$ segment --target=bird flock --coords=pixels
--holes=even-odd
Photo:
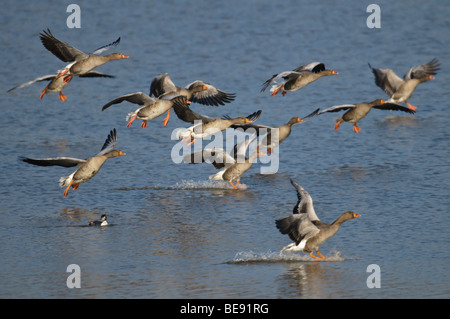
[[[175,86],[168,73],[158,74],[151,83],[149,95],[142,92],[129,93],[118,97],[105,104],[100,111],[125,101],[140,106],[135,111],[126,114],[127,128],[137,119],[142,120],[141,125],[142,129],[147,128],[147,122],[166,114],[162,124],[167,127],[172,109],[178,118],[193,125],[178,131],[176,136],[184,143],[190,145],[197,140],[230,129],[240,129],[244,132],[252,132],[251,137],[236,145],[230,154],[220,148],[206,148],[183,157],[185,163],[195,164],[210,162],[219,172],[208,177],[212,180],[227,180],[234,189],[242,189],[240,178],[252,165],[256,158],[270,154],[289,136],[293,125],[306,122],[318,115],[333,112],[347,111],[336,122],[334,129],[338,130],[343,122],[353,123],[353,132],[359,133],[361,128],[356,124],[373,109],[400,111],[412,114],[416,113],[417,107],[412,105],[408,101],[419,84],[433,79],[439,69],[439,61],[435,57],[430,62],[412,67],[401,79],[392,69],[369,67],[375,77],[375,84],[383,90],[389,97],[386,101],[379,98],[372,101],[332,106],[323,110],[319,108],[305,117],[292,117],[286,124],[274,127],[254,123],[261,117],[262,110],[257,110],[249,115],[232,118],[228,116],[219,117],[211,117],[194,112],[191,108],[191,103],[197,103],[209,106],[221,106],[234,101],[236,94],[225,92],[206,82],[197,80],[183,87]],[[59,93],[58,98],[63,102],[68,99],[62,92],[76,75],[81,78],[90,77],[114,78],[114,76],[92,70],[108,62],[130,58],[125,54],[118,52],[105,55],[100,54],[120,44],[120,38],[89,53],[85,53],[54,37],[48,28],[40,33],[40,39],[44,47],[63,62],[69,63],[54,73],[42,76],[11,88],[8,92],[25,87],[37,82],[50,81],[40,94],[40,100],[49,92]],[[322,223],[314,211],[312,199],[308,192],[291,179],[292,184],[296,190],[298,201],[293,210],[293,214],[276,221],[276,226],[282,234],[287,234],[293,242],[281,251],[302,251],[308,253],[315,259],[327,259],[319,251],[319,246],[336,233],[342,222],[362,216],[354,212],[346,211],[331,224]],[[99,153],[87,159],[82,159],[67,157],[45,158],[37,158],[20,157],[23,162],[40,166],[78,167],[69,176],[61,177],[59,183],[61,187],[65,187],[64,196],[68,196],[69,188],[78,189],[80,183],[86,182],[95,176],[107,159],[127,155],[117,148],[117,132],[115,128],[109,134]],[[270,87],[270,94],[273,98],[280,92],[282,96],[296,91],[316,81],[322,77],[338,75],[336,71],[326,68],[323,62],[311,62],[289,71],[285,71],[275,74],[262,84],[261,93]],[[260,136],[264,136],[253,153],[246,155],[250,145]],[[107,226],[106,215],[102,215],[100,221],[91,221],[88,225]]]

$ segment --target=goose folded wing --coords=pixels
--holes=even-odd
[[[198,164],[206,162],[210,163],[217,169],[221,169],[227,166],[234,164],[235,160],[224,150],[220,148],[216,148],[212,149],[205,149],[186,155],[183,159],[184,163],[194,164]]]

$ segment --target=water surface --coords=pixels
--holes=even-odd
[[[0,133],[1,155],[0,204],[0,298],[398,298],[449,298],[450,292],[448,272],[449,256],[449,129],[448,110],[449,24],[450,4],[440,1],[380,1],[381,29],[369,29],[366,25],[368,2],[244,1],[209,2],[149,1],[81,3],[81,29],[68,29],[66,23],[68,2],[45,1],[25,3],[7,1],[2,4],[1,20]],[[277,174],[260,174],[262,163],[257,163],[241,178],[247,189],[235,192],[228,184],[207,180],[216,170],[210,165],[175,164],[171,159],[173,129],[188,126],[173,114],[167,127],[163,127],[161,116],[142,131],[138,120],[127,130],[125,116],[138,107],[125,102],[102,112],[100,107],[118,96],[139,91],[147,93],[153,76],[166,71],[180,87],[199,78],[237,96],[234,102],[218,108],[192,104],[195,111],[212,116],[240,116],[263,110],[259,123],[269,125],[285,124],[293,115],[303,117],[319,107],[387,98],[375,84],[368,65],[392,68],[401,76],[412,66],[430,61],[434,56],[440,59],[441,69],[435,80],[420,85],[409,102],[420,107],[415,115],[374,110],[359,123],[362,132],[355,134],[347,122],[336,132],[333,128],[338,114],[324,114],[294,128],[290,137],[281,146]],[[48,26],[56,37],[87,52],[121,37],[117,50],[129,55],[130,59],[108,63],[97,70],[117,76],[113,79],[74,79],[64,91],[68,98],[63,104],[55,94],[38,99],[45,84],[37,84],[6,94],[8,88],[61,68],[64,64],[42,47],[38,34]],[[321,263],[303,254],[279,254],[291,240],[277,231],[274,221],[291,213],[297,199],[289,178],[293,178],[313,196],[316,212],[323,222],[332,222],[344,210],[353,210],[363,217],[346,222],[338,233],[320,248],[322,253],[333,258]],[[19,156],[37,157],[68,156],[84,158],[98,153],[110,129],[117,128],[120,148],[128,155],[108,161],[97,176],[64,198],[58,177],[70,175],[71,169],[32,166],[18,161]],[[313,61],[322,61],[340,75],[322,79],[297,92],[275,97],[260,92],[261,84],[273,74]],[[81,267],[81,289],[67,289],[67,268],[72,263]],[[381,289],[367,288],[367,265],[378,264],[381,270]],[[106,213],[112,226],[104,228],[80,227]]]

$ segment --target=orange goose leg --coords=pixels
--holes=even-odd
[[[66,83],[70,81],[73,76],[74,75],[69,75],[65,77],[64,78],[64,82],[66,82]]]
[[[237,188],[242,189],[242,185],[238,179],[236,182],[237,183],[239,187]]]
[[[189,136],[185,137],[181,142],[182,143],[187,142],[190,138],[191,140],[191,142],[187,145],[190,145],[196,140],[191,138],[191,137],[193,133],[194,132],[190,132]]]
[[[271,95],[271,96],[275,96],[278,92],[279,94],[279,92],[282,88],[283,87],[279,87],[279,88],[272,92]]]
[[[322,260],[328,258],[324,256],[317,250],[316,249],[316,253],[320,256],[319,257],[314,255],[312,251],[310,254],[310,256],[315,259]]]
[[[163,122],[164,126],[167,126],[169,121],[170,115],[170,109],[169,109],[167,114],[165,118],[164,117]]]
[[[79,184],[81,183],[77,183],[72,185],[72,189],[74,189],[75,190],[79,188]]]
[[[356,133],[360,133],[358,132],[362,129],[356,125],[358,124],[356,123],[354,123],[353,127],[353,131]]]
[[[44,89],[41,94],[40,97],[41,101],[42,100],[44,95],[46,94],[47,88],[48,87],[44,88]]]
[[[145,129],[148,125],[147,126],[147,121],[145,120],[143,120],[141,124],[142,129]]]
[[[405,100],[405,104],[409,107],[408,108],[414,111],[418,110],[417,109],[417,107],[412,105],[406,101]]]
[[[330,257],[326,257],[317,250],[316,251],[317,255],[319,255],[322,259],[326,259]]]
[[[239,189],[239,188],[235,186],[231,180],[229,182],[234,189]]]
[[[340,128],[340,123],[344,120],[342,118],[337,121],[339,122],[336,122],[334,129],[337,130]]]
[[[129,128],[134,120],[136,119],[137,115],[138,114],[135,114],[128,123],[127,126],[127,128]]]
[[[55,79],[55,80],[59,78],[65,74],[69,71],[69,69],[65,69],[63,72],[59,73]]]
[[[73,182],[73,180],[72,180],[64,191],[64,197],[67,197],[68,193],[70,187]]]
[[[59,99],[64,102],[66,99],[67,101],[67,97],[61,93],[63,92],[61,90],[59,94]]]

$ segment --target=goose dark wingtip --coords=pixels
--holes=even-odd
[[[298,184],[291,178],[290,179],[291,184],[295,187],[297,187]]]
[[[258,120],[262,112],[262,110],[259,110],[253,113],[246,117],[250,120],[254,122],[254,121]]]
[[[18,160],[22,162],[27,162],[28,158],[24,156],[18,156]]]
[[[318,108],[311,113],[300,119],[302,120],[301,123],[303,123],[307,121],[320,114],[320,108]]]
[[[117,132],[115,128],[113,128],[109,133],[101,149],[101,151],[102,151],[108,147],[108,146],[112,145],[117,142]]]

